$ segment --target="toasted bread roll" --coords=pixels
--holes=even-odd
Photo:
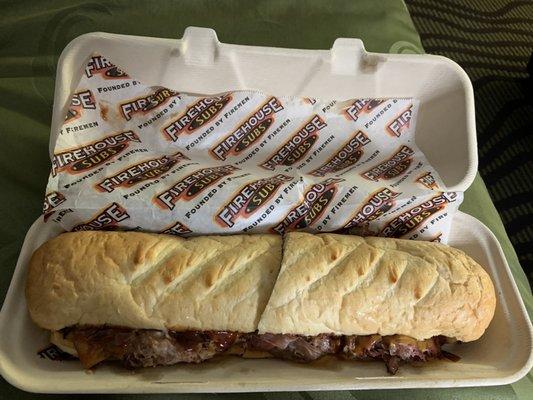
[[[91,232],[64,233],[44,244],[34,253],[30,263],[26,289],[26,297],[31,318],[40,326],[52,331],[75,325],[108,325],[149,329],[194,330],[218,330],[242,332],[252,332],[257,329],[258,321],[269,298],[281,263],[281,237],[273,235],[206,236],[186,239],[167,235],[129,232]]]
[[[342,335],[404,335],[421,340],[441,335],[463,341],[471,341],[480,337],[488,326],[494,314],[496,301],[494,288],[490,278],[482,267],[462,251],[436,243],[395,239],[329,234],[313,234],[294,232],[286,235],[284,243],[284,254],[281,269],[268,304],[259,322],[259,333],[274,333],[312,335],[327,333]]]

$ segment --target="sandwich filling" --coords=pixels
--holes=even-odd
[[[324,334],[309,336],[291,334],[249,333],[218,331],[171,331],[101,326],[82,326],[66,328],[60,331],[64,340],[73,344],[79,358],[85,368],[91,368],[104,360],[118,360],[126,367],[131,369],[181,363],[199,363],[224,353],[245,356],[247,352],[264,352],[274,357],[303,363],[313,361],[327,355],[331,355],[350,360],[383,360],[389,372],[395,375],[401,362],[410,363],[446,358],[456,362],[460,358],[440,348],[449,341],[443,335],[424,340],[417,340],[408,336],[398,335],[385,336],[377,335],[355,336]]]

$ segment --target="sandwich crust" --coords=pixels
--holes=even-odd
[[[31,317],[39,326],[54,331],[73,325],[118,326],[140,329],[201,330],[294,334],[312,336],[327,333],[342,335],[403,335],[422,340],[441,335],[463,341],[475,340],[483,334],[494,314],[496,299],[492,282],[482,267],[460,250],[434,243],[383,238],[364,238],[356,236],[329,234],[288,233],[285,238],[283,261],[281,257],[282,238],[276,235],[205,236],[186,239],[167,235],[130,232],[81,232],[63,234],[45,243],[32,256],[27,279],[26,296]]]
[[[185,239],[168,235],[131,232],[88,232],[65,233],[43,244],[31,257],[26,287],[26,298],[31,317],[37,325],[52,331],[75,325],[110,325],[146,329],[199,330],[221,330],[243,332],[255,332],[261,314],[269,298],[280,267],[282,238],[277,235],[204,236]]]
[[[328,333],[347,335],[405,335],[421,340],[441,335],[467,342],[479,338],[488,326],[494,314],[496,301],[494,288],[490,278],[484,269],[462,251],[436,243],[395,239],[331,234],[313,234],[294,232],[286,235],[284,245],[284,255],[281,269],[272,294],[259,323],[259,332],[313,335]]]

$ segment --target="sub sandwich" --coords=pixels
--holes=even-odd
[[[481,337],[493,317],[496,301],[493,284],[484,269],[462,251],[436,243],[384,238],[292,232],[284,236],[265,234],[183,238],[167,235],[132,232],[89,232],[63,233],[45,243],[32,256],[27,277],[26,296],[30,316],[37,325],[50,331],[53,344],[79,358],[84,368],[89,369],[106,360],[117,360],[129,368],[202,362],[212,358],[233,355],[251,358],[272,357],[299,362],[310,362],[325,356],[333,356],[348,360],[383,360],[389,372],[395,373],[401,363],[421,362],[444,358],[454,360],[458,358],[442,348],[450,341],[470,342]]]

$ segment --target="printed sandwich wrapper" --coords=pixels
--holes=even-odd
[[[462,200],[462,193],[448,192],[439,176],[414,143],[419,101],[409,98],[364,99],[324,102],[317,99],[280,97],[252,91],[238,91],[206,96],[180,93],[179,88],[147,87],[100,55],[92,55],[71,101],[68,113],[58,135],[44,205],[44,219],[69,231],[113,229],[149,231],[182,235],[251,232],[276,232],[282,234],[291,230],[318,232],[339,232],[447,242],[452,217]]]

